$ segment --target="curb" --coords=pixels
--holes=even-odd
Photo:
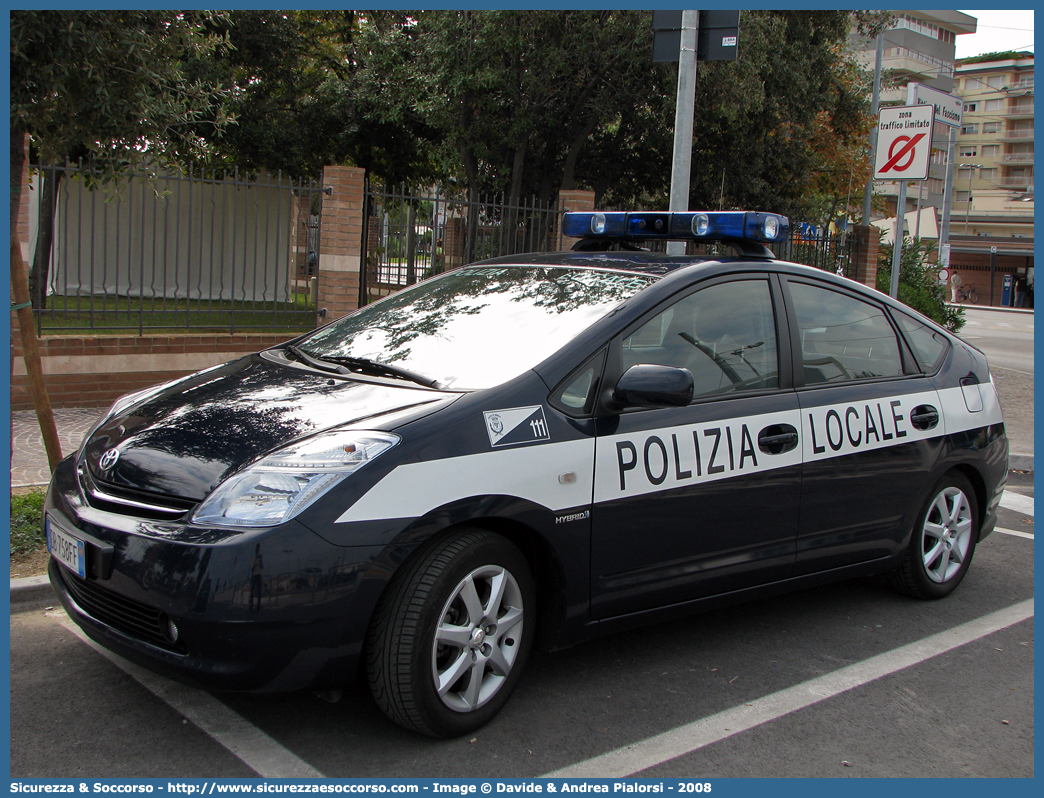
[[[1009,469],[1012,470],[1024,471],[1032,473],[1034,471],[1033,454],[1009,453]]]
[[[23,578],[12,578],[10,599],[12,612],[25,610],[56,603],[57,598],[46,575],[41,575]]]
[[[1002,306],[979,305],[971,303],[961,303],[945,302],[945,306],[952,307],[998,312],[1002,312],[1020,314],[1027,314],[1031,315],[1035,312],[1033,308],[1018,308]]]

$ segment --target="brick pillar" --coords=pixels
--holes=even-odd
[[[857,225],[852,227],[851,248],[853,268],[852,278],[857,281],[872,288],[876,288],[876,283],[880,243],[880,231],[877,227],[870,225]]]
[[[323,187],[332,187],[332,193],[323,197],[321,224],[318,287],[319,291],[318,307],[327,309],[326,321],[336,319],[359,307],[359,301],[363,260],[361,251],[364,198],[364,184],[365,170],[356,167],[328,166],[323,171]]]
[[[593,191],[579,190],[561,190],[559,194],[559,212],[589,212],[595,210],[595,195]],[[574,239],[564,237],[561,232],[561,214],[556,219],[555,241],[557,250],[566,250],[572,246]]]
[[[446,219],[444,230],[443,250],[444,256],[444,270],[449,270],[463,265],[465,259],[464,252],[467,234],[467,218],[463,216],[453,216]]]

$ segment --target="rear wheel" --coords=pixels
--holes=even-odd
[[[427,549],[395,577],[377,607],[367,640],[367,669],[371,689],[379,706],[391,719],[408,728],[434,736],[457,736],[473,731],[488,722],[507,701],[523,669],[533,639],[535,595],[530,567],[520,551],[503,537],[481,530],[461,530],[457,535]]]
[[[979,518],[975,494],[967,478],[955,471],[943,477],[931,492],[918,518],[905,559],[893,575],[893,585],[905,594],[924,599],[942,598],[954,590],[966,574],[971,562],[979,530]]]

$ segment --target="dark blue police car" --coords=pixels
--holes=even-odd
[[[119,400],[54,474],[45,505],[52,583],[68,613],[92,639],[138,663],[207,688],[268,691],[335,687],[364,666],[378,705],[401,725],[436,736],[466,733],[486,722],[509,700],[533,644],[561,648],[598,633],[730,601],[852,576],[886,573],[907,594],[932,600],[949,594],[967,574],[976,544],[993,530],[1009,458],[1002,414],[984,355],[943,329],[882,294],[822,271],[775,260],[766,246],[789,235],[787,220],[771,213],[567,214],[565,232],[581,239],[571,252],[494,259],[439,275],[283,345]],[[728,259],[669,256],[640,250],[643,238],[727,241],[739,254]]]

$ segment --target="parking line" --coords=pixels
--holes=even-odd
[[[1012,536],[1020,537],[1025,539],[1034,540],[1034,534],[1002,528],[995,528],[995,532]]]
[[[101,647],[91,640],[63,613],[47,613],[58,620],[61,625],[94,650],[108,659],[151,692],[182,715],[264,778],[326,778],[323,774],[282,746],[266,734],[203,690],[185,686],[150,672]]]
[[[1028,515],[1032,517],[1034,513],[1034,499],[1009,490],[1005,490],[1001,497],[1000,506],[1013,511]]]
[[[841,669],[644,740],[546,774],[544,778],[618,778],[635,774],[863,685],[915,665],[1023,621],[1034,616],[1033,599],[1023,602]]]

